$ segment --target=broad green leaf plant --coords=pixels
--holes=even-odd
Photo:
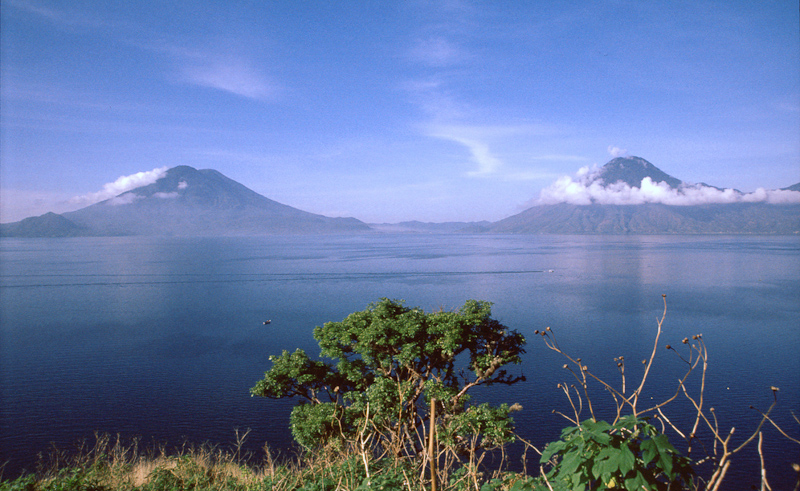
[[[631,415],[622,417],[613,425],[603,421],[585,420],[577,426],[565,428],[562,432],[561,440],[549,444],[543,453],[541,462],[555,464],[545,477],[554,489],[587,490],[614,488],[629,490],[655,490],[686,489],[690,487],[693,473],[690,460],[680,455],[669,442],[667,436],[645,421]]]
[[[747,433],[740,443],[733,443],[734,427],[726,433],[719,425],[715,411],[705,400],[706,377],[708,368],[708,352],[702,333],[684,338],[679,345],[681,352],[668,343],[665,348],[677,355],[685,369],[672,394],[657,403],[644,396],[648,376],[653,368],[667,310],[666,295],[663,295],[664,309],[657,326],[652,352],[642,363],[642,371],[638,383],[630,384],[624,356],[614,358],[620,377],[620,384],[612,384],[601,378],[579,358],[567,354],[556,340],[554,331],[550,327],[534,333],[541,335],[547,347],[565,357],[568,362],[563,366],[574,378],[574,384],[562,383],[558,385],[569,401],[573,414],[558,413],[574,425],[563,430],[561,440],[549,444],[542,453],[540,474],[552,489],[592,489],[609,488],[659,490],[672,487],[702,488],[714,491],[719,489],[731,464],[731,457],[758,438],[761,470],[762,489],[769,489],[761,446],[763,426],[770,424],[787,440],[796,443],[800,441],[786,433],[769,415],[777,403],[778,388],[771,387],[774,401],[765,412],[758,411],[762,417],[754,431]],[[597,418],[592,399],[590,385],[600,388],[613,399],[615,410],[610,424]],[[681,397],[690,403],[691,428],[680,428],[667,413],[673,412],[671,403]],[[665,433],[669,429],[685,449],[686,457],[681,456],[669,442]],[[687,378],[699,371],[698,393],[692,394],[687,386]],[[585,406],[592,418],[581,421],[581,413]],[[660,432],[649,422],[660,424]],[[678,412],[685,413],[685,405]],[[549,473],[543,470],[549,465]]]

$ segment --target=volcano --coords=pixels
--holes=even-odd
[[[638,157],[620,157],[612,160],[596,171],[583,173],[575,180],[558,181],[542,193],[541,203],[512,216],[485,226],[474,226],[463,231],[472,232],[526,234],[799,234],[800,228],[800,183],[778,190],[747,194],[734,189],[724,189],[706,184],[691,184],[669,175],[645,159]]]
[[[189,166],[178,166],[168,170],[165,175],[154,183],[131,190],[109,199],[72,212],[57,215],[52,213],[4,225],[0,231],[5,236],[47,237],[52,236],[129,236],[133,235],[156,236],[242,236],[288,234],[350,233],[370,231],[368,225],[354,218],[333,218],[307,212],[282,204],[265,197],[212,169],[198,170]]]

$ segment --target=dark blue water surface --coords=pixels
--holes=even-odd
[[[277,449],[291,448],[288,415],[294,402],[251,398],[248,391],[270,366],[267,356],[300,347],[317,355],[312,329],[328,321],[337,321],[385,296],[427,309],[456,309],[469,298],[494,302],[493,317],[529,338],[523,366],[527,382],[483,392],[478,397],[524,405],[515,418],[521,435],[540,445],[556,438],[567,422],[550,411],[569,409],[556,383],[569,380],[562,357],[547,349],[533,330],[552,326],[562,346],[601,374],[618,382],[613,358],[624,354],[634,375],[652,349],[656,323],[663,310],[662,293],[667,295],[668,311],[654,369],[645,396],[657,399],[675,389],[682,362],[662,347],[701,332],[711,352],[705,404],[714,407],[722,425],[737,426],[733,441],[740,441],[759,419],[750,405],[766,410],[773,398],[770,386],[780,387],[775,417],[795,439],[800,437],[800,428],[789,412],[800,414],[800,237],[660,237],[363,235],[242,238],[137,238],[3,239],[0,243],[0,462],[7,461],[5,475],[35,465],[36,455],[52,446],[68,450],[97,431],[171,445],[208,442],[225,446],[235,441],[235,429],[252,429],[246,445],[256,452],[266,443]],[[800,448],[767,427],[764,434],[770,481],[776,490],[795,482],[789,463],[800,461]],[[747,489],[758,482],[758,457],[755,446],[733,462],[727,489]],[[688,406],[679,403],[666,413],[679,421],[689,415]],[[599,416],[609,418],[608,397],[597,390]]]

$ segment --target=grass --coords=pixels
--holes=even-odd
[[[287,490],[318,491],[368,489],[393,489],[420,490],[425,488],[415,482],[416,471],[409,466],[388,465],[388,460],[371,462],[368,481],[361,454],[329,449],[293,457],[279,457],[266,446],[260,458],[240,452],[243,437],[236,449],[228,450],[209,444],[197,446],[187,445],[169,452],[164,446],[142,450],[138,442],[126,444],[108,435],[96,435],[95,442],[72,455],[56,451],[48,455],[46,461],[40,461],[37,470],[14,479],[4,479],[0,473],[0,491],[94,491],[117,490],[128,491],[229,490],[234,491]]]

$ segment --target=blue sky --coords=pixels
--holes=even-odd
[[[2,0],[1,18],[0,221],[7,222],[50,211],[65,212],[142,172],[179,165],[216,169],[267,197],[304,210],[331,216],[352,216],[369,222],[477,220],[497,220],[523,210],[556,180],[625,153],[642,157],[679,179],[750,191],[784,187],[800,182],[800,7],[797,1],[557,1],[523,2],[415,1],[94,1]]]

